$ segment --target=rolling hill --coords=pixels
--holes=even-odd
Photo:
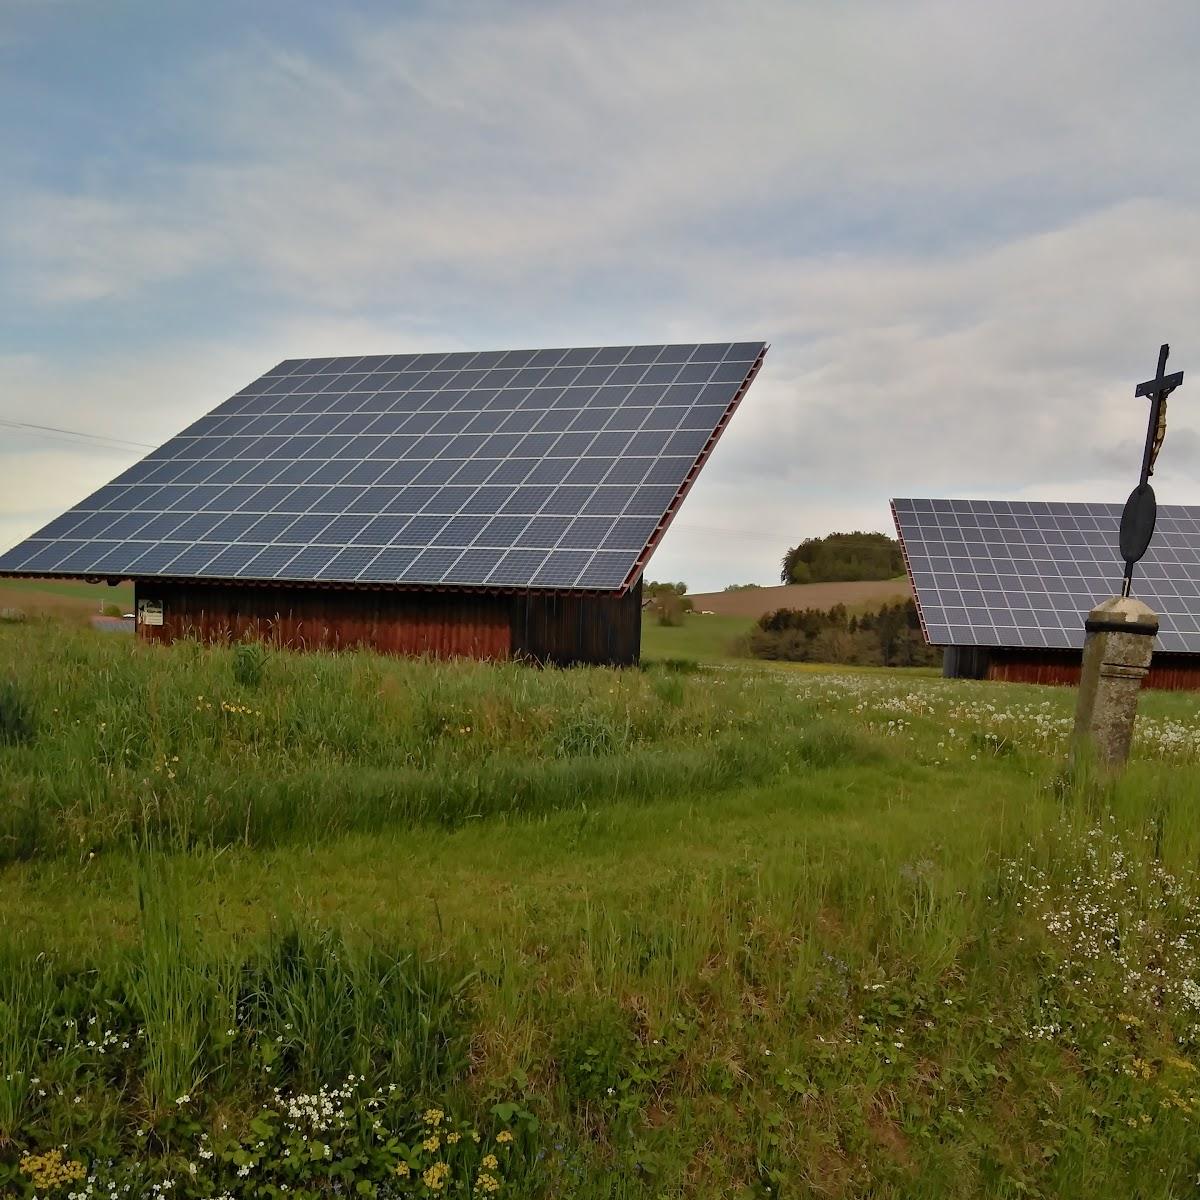
[[[857,609],[875,608],[882,604],[910,598],[912,593],[907,576],[889,580],[835,582],[765,587],[729,592],[696,593],[689,596],[697,612],[710,612],[718,615],[747,617],[755,620],[762,615],[782,608],[799,609],[828,609],[838,604]]]

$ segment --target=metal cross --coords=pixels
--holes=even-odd
[[[1127,501],[1122,515],[1120,537],[1121,554],[1125,562],[1122,596],[1130,596],[1134,565],[1146,552],[1153,534],[1157,511],[1157,504],[1153,489],[1148,482],[1166,434],[1167,398],[1174,389],[1182,384],[1184,373],[1164,374],[1170,347],[1164,343],[1160,348],[1156,377],[1140,384],[1135,389],[1135,397],[1150,397],[1151,403],[1143,459],[1139,483]]]
[[[1180,371],[1169,375],[1164,374],[1170,346],[1164,343],[1160,348],[1156,377],[1138,385],[1135,391],[1135,397],[1149,396],[1151,403],[1140,483],[1145,484],[1153,471],[1155,461],[1165,436],[1166,426],[1166,400],[1170,393],[1183,382],[1184,373]]]

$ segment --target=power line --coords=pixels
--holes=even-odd
[[[9,420],[0,418],[0,426],[32,431],[43,434],[56,435],[63,435],[92,442],[109,444],[110,448],[133,448],[156,449],[154,445],[107,435],[103,435],[62,428]]]

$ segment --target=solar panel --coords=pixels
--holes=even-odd
[[[300,359],[281,363],[0,559],[0,574],[271,580],[621,590],[633,582],[762,362],[764,342],[743,342]]]
[[[926,637],[932,645],[1081,649],[1086,615],[1100,601],[1120,592],[1123,568],[1117,547],[1121,504],[957,500],[895,499],[892,507]],[[1200,507],[1160,506],[1154,541],[1134,575],[1134,593],[1160,615],[1158,650],[1200,654]]]

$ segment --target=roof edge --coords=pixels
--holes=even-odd
[[[77,580],[94,584],[107,584],[114,587],[127,582],[141,587],[157,584],[265,588],[364,591],[385,591],[403,593],[464,593],[484,595],[522,595],[526,594],[570,596],[619,597],[627,593],[637,580],[620,589],[549,588],[532,586],[498,586],[459,584],[435,584],[380,581],[346,581],[299,579],[260,579],[183,576],[111,576],[80,573],[30,573],[18,571],[0,571],[0,578],[59,580]]]

